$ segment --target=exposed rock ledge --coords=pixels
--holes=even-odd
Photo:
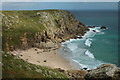
[[[120,80],[120,68],[119,68],[114,64],[102,64],[102,65],[95,69],[86,71],[80,70],[66,70],[66,71],[59,68],[60,69],[55,69],[65,74],[70,78],[74,78],[75,80],[79,79],[80,80]]]
[[[91,70],[86,74],[85,79],[86,80],[120,80],[120,67],[119,69],[116,65],[112,64],[103,64],[97,68],[93,70]]]

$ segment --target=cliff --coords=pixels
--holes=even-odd
[[[78,21],[76,19],[69,11],[61,10],[43,10],[39,11],[35,10],[37,11],[3,11],[2,14],[3,18],[2,20],[3,38],[3,50],[11,51],[19,48],[24,49],[32,47],[43,47],[41,46],[37,46],[40,45],[42,43],[52,42],[55,43],[59,43],[68,39],[73,38],[77,35],[84,35],[84,34],[88,29],[85,25]]]
[[[19,49],[25,49],[33,47],[42,48],[49,48],[53,47],[58,48],[60,43],[71,38],[76,38],[76,35],[84,35],[84,34],[88,29],[85,25],[78,21],[76,19],[69,11],[61,10],[38,10],[40,11],[35,10],[33,11],[2,11],[2,14],[0,14],[3,18],[2,19],[2,47],[4,52],[3,53],[3,62],[2,60],[3,66],[3,70],[2,68],[3,74],[3,78],[33,78],[31,77],[38,78],[66,78],[66,75],[56,70],[43,67],[42,66],[34,65],[20,59],[19,57],[11,55],[9,52],[10,51],[16,50]]]

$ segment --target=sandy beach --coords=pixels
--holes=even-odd
[[[31,48],[26,50],[15,51],[11,52],[15,55],[16,53],[20,58],[33,64],[44,66],[46,66],[52,68],[60,68],[66,70],[70,70],[74,68],[70,65],[70,62],[58,54],[57,55],[56,50],[50,49],[41,49],[35,48]]]

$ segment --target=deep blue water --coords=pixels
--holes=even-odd
[[[103,30],[102,30],[98,28],[98,32],[99,30],[100,32],[94,34],[93,32],[88,33],[92,35],[93,36],[88,36],[86,39],[82,40],[74,40],[68,41],[64,43],[63,44],[64,49],[65,50],[61,49],[63,55],[67,56],[67,58],[71,59],[76,62],[84,68],[84,67],[91,68],[89,69],[95,68],[100,65],[104,63],[112,63],[118,65],[118,15],[117,11],[71,11],[77,19],[78,20],[83,23],[87,25],[94,25],[99,27],[101,26],[105,26],[109,29]],[[86,45],[87,44],[89,45]]]

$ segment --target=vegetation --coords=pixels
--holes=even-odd
[[[34,38],[34,37],[37,32],[41,32],[40,33],[44,31],[48,28],[52,27],[56,28],[60,28],[63,23],[67,26],[70,26],[66,23],[70,21],[70,24],[73,20],[71,19],[71,15],[73,19],[75,17],[69,13],[71,12],[67,11],[61,10],[38,10],[30,11],[26,11],[22,10],[24,11],[2,11],[3,17],[2,21],[2,25],[3,43],[2,47],[4,51],[7,51],[8,50],[7,47],[10,48],[10,47],[19,48],[22,43],[22,40],[21,40],[25,35],[23,34],[26,34],[26,37],[27,39]]]
[[[46,67],[41,66],[37,65],[31,64],[14,56],[7,52],[12,51],[10,50],[11,48],[14,50],[20,48],[24,41],[25,44],[25,40],[27,43],[27,40],[34,39],[35,36],[37,32],[42,33],[47,30],[48,30],[48,32],[53,29],[57,29],[61,27],[61,24],[63,24],[63,28],[65,26],[69,26],[69,23],[73,23],[74,21],[74,16],[70,14],[70,12],[69,11],[59,10],[43,10],[39,11],[35,10],[33,11],[2,11],[2,14],[0,14],[1,15],[3,16],[2,21],[2,47],[4,52],[3,55],[3,70],[2,68],[3,74],[3,78],[67,78],[65,75],[55,70],[46,68]],[[53,32],[52,34],[54,34]],[[52,29],[49,29],[50,28]]]
[[[2,73],[4,79],[5,78],[68,78],[63,74],[61,73],[56,70],[50,69],[46,67],[43,67],[39,65],[35,65],[27,62],[18,58],[19,57],[14,56],[9,53],[3,53],[3,64],[2,69],[3,75]]]

